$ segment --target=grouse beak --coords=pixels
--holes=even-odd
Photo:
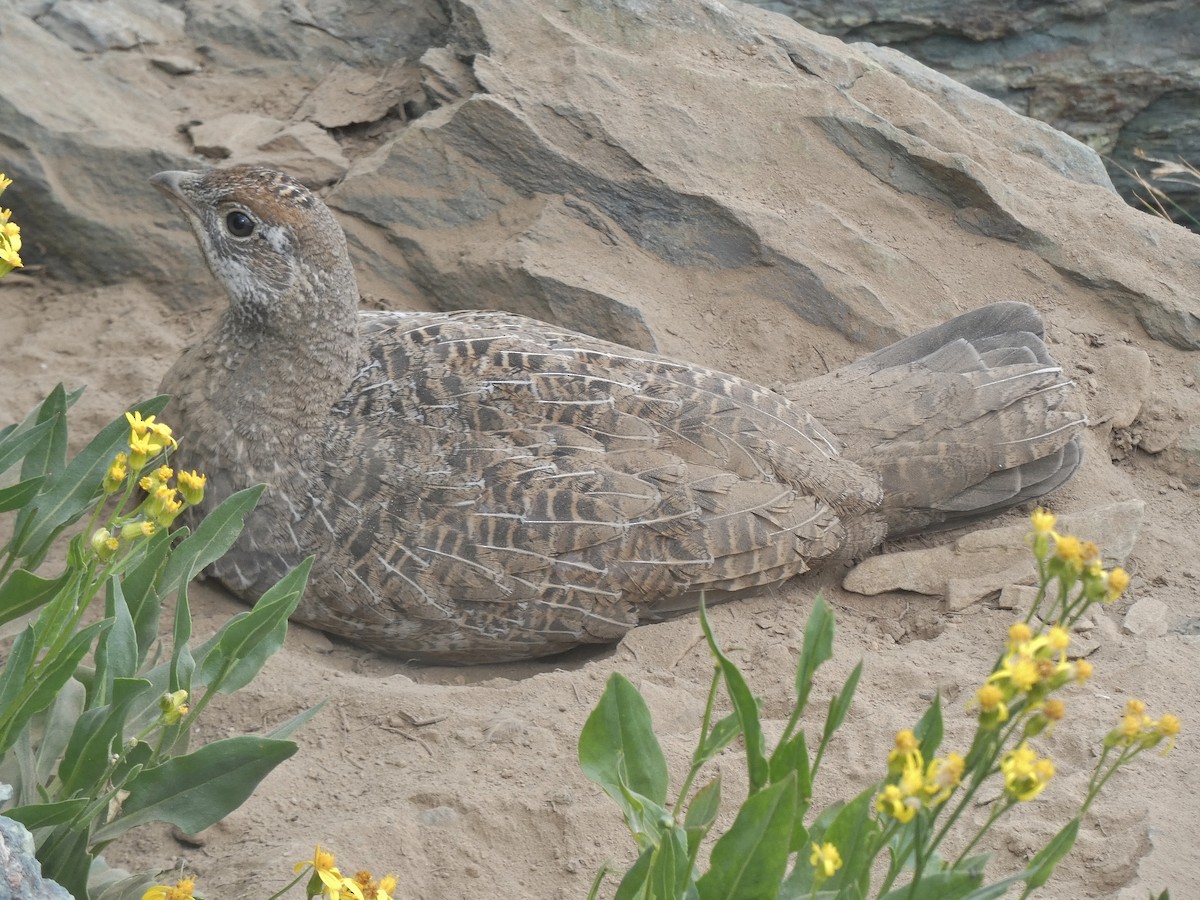
[[[195,173],[180,171],[164,171],[153,176],[148,180],[153,186],[187,212],[195,213],[196,209],[192,202],[189,190],[201,177]]]

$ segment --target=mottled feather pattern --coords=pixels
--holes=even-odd
[[[989,320],[927,348],[914,338],[916,354],[834,374],[812,388],[814,397],[835,409],[833,429],[817,421],[800,405],[806,389],[774,391],[742,379],[499,312],[361,313],[343,236],[322,203],[299,184],[270,170],[243,167],[200,174],[163,173],[155,181],[184,211],[214,272],[230,292],[231,308],[209,336],[188,350],[163,381],[188,462],[209,472],[208,508],[238,488],[264,480],[270,488],[232,551],[210,573],[250,601],[309,553],[317,557],[297,618],[372,647],[407,656],[455,662],[518,659],[619,638],[636,624],[693,608],[700,591],[714,601],[793,577],[821,560],[867,553],[915,508],[917,517],[971,515],[966,498],[994,505],[1022,497],[1022,482],[988,481],[997,471],[1061,457],[1037,475],[1043,485],[1061,480],[1079,424],[1057,368],[1026,346],[1041,343],[1022,318],[1015,350]],[[253,218],[250,235],[229,235],[230,210]],[[939,477],[954,488],[924,494]],[[1056,432],[1045,417],[1073,423]],[[924,466],[942,469],[936,476],[909,471]]]

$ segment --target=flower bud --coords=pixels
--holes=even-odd
[[[119,541],[105,528],[100,528],[93,532],[89,540],[90,548],[101,561],[106,561],[110,559],[119,547]]]
[[[206,477],[193,470],[191,472],[180,471],[177,481],[179,490],[188,505],[197,505],[203,501],[206,483]]]

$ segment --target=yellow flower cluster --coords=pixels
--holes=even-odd
[[[142,895],[142,900],[196,900],[193,896],[194,886],[194,878],[183,878],[175,886],[159,885],[152,886]]]
[[[169,426],[155,420],[155,416],[142,417],[140,413],[125,413],[130,429],[128,441],[129,451],[116,453],[103,478],[103,489],[109,497],[124,488],[127,494],[133,490],[132,480],[147,496],[131,515],[115,517],[108,526],[96,529],[89,538],[92,551],[102,562],[111,559],[123,545],[140,538],[151,537],[161,529],[169,528],[184,508],[203,502],[207,478],[195,471],[177,473],[165,463],[142,475],[148,463],[160,454],[178,446]]]
[[[171,693],[165,693],[160,697],[159,702],[162,723],[169,726],[177,723],[189,714],[189,708],[186,702],[188,698],[188,692],[182,689]]]
[[[1078,580],[1082,582],[1084,596],[1090,601],[1112,602],[1125,591],[1129,583],[1129,574],[1119,566],[1106,571],[1103,567],[1098,546],[1090,541],[1082,541],[1072,535],[1063,535],[1053,530],[1056,520],[1055,515],[1039,507],[1030,515],[1034,531],[1031,537],[1031,546],[1039,563],[1045,563],[1050,576],[1057,576],[1069,585]]]
[[[352,897],[356,900],[392,900],[391,893],[395,888],[396,880],[394,876],[390,875],[376,881],[369,871],[360,871],[352,878],[344,877],[335,865],[335,855],[317,845],[312,859],[299,862],[294,866],[294,872],[301,873],[306,867],[310,867],[321,885],[321,896],[326,896],[333,900],[339,900],[343,897]]]
[[[815,880],[824,880],[833,876],[843,864],[839,851],[833,843],[827,842],[820,844],[812,843],[813,851],[810,858],[810,864],[816,868]]]
[[[1046,700],[1049,694],[1071,681],[1082,683],[1091,678],[1092,666],[1084,660],[1068,661],[1067,654],[1071,638],[1065,629],[1057,625],[1036,636],[1025,622],[1019,622],[1010,627],[1006,652],[999,665],[975,695],[980,709],[980,725],[986,729],[994,729],[1009,718],[1009,705],[1018,699],[1027,699],[1029,707],[1037,711],[1028,728],[1027,734],[1039,733],[1063,717],[1064,707],[1060,700]]]
[[[1181,726],[1177,717],[1171,714],[1165,714],[1158,720],[1152,719],[1145,714],[1146,706],[1141,700],[1131,699],[1127,704],[1120,725],[1107,734],[1104,743],[1106,747],[1120,746],[1125,748],[1148,749],[1157,746],[1165,740],[1167,744],[1163,751],[1164,755],[1172,749]]]
[[[965,770],[965,760],[956,753],[949,753],[943,758],[935,758],[926,766],[916,738],[912,731],[906,729],[897,733],[894,747],[888,758],[889,781],[876,798],[876,810],[902,823],[910,822],[922,807],[933,807],[945,802],[960,783]]]
[[[23,265],[19,253],[22,246],[20,228],[17,224],[10,221],[11,211],[0,207],[0,277],[5,275],[13,269]],[[13,182],[0,172],[0,195]]]
[[[130,436],[129,440],[130,450],[129,463],[135,472],[140,472],[147,462],[168,447],[174,449],[178,445],[172,434],[172,429],[164,423],[156,422],[153,415],[143,419],[140,412],[127,413],[125,415],[130,427]]]
[[[1005,781],[1005,789],[1009,796],[1018,801],[1029,801],[1040,793],[1055,773],[1054,763],[1048,758],[1040,758],[1023,740],[1017,747],[1002,756],[1000,762],[1000,769]]]

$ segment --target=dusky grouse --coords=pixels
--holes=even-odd
[[[256,166],[197,173],[163,172],[151,180],[182,209],[231,304],[210,334],[186,349],[161,383],[173,398],[167,417],[185,439],[180,458],[210,476],[202,513],[236,490],[264,481],[270,486],[230,552],[209,573],[250,602],[309,554],[317,557],[297,619],[368,646],[412,658],[463,663],[530,658],[586,643],[616,641],[635,625],[694,607],[702,591],[712,601],[791,577],[824,560],[862,555],[886,538],[965,522],[1048,492],[1068,478],[1079,462],[1084,419],[1068,380],[1042,344],[1039,314],[1020,302],[995,303],[890,346],[829,375],[776,391],[724,373],[606,342],[522,317],[495,312],[363,313],[344,234],[325,204],[292,177]]]

